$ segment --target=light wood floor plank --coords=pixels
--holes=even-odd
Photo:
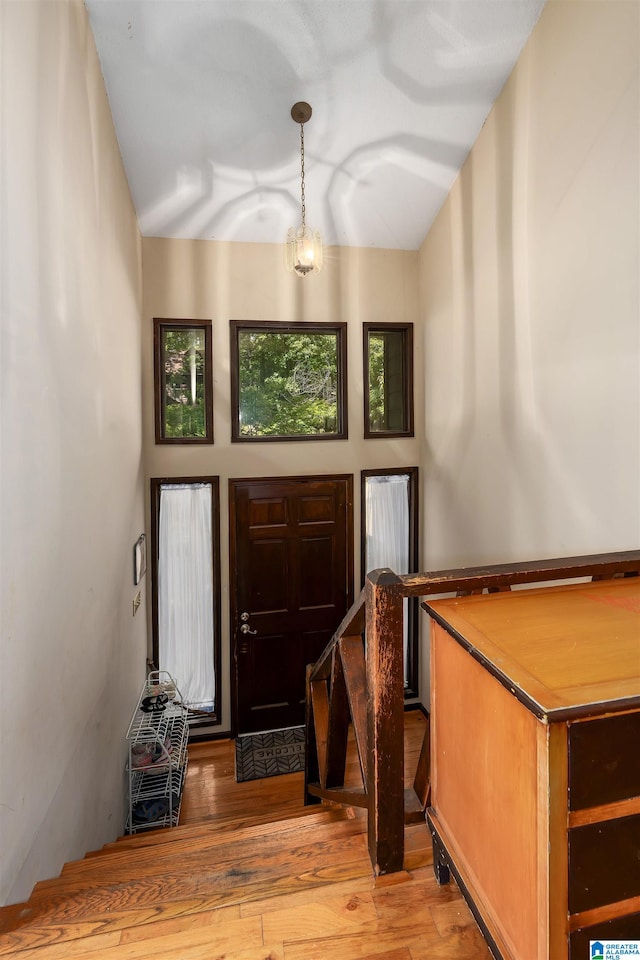
[[[371,954],[366,957],[362,958],[362,960],[412,960],[411,953],[407,947],[400,947],[388,951],[386,950],[381,953]]]
[[[225,955],[213,954],[206,960],[285,960],[284,953],[284,948],[282,944],[277,944],[271,943],[263,946],[236,951],[234,950],[223,953]]]
[[[234,905],[172,918],[126,928],[121,931],[119,942],[123,944],[158,938],[182,933],[198,927],[217,927],[222,924],[241,918],[240,905]]]
[[[111,947],[117,946],[120,941],[120,931],[113,932],[91,936],[89,935],[62,939],[60,943],[49,943],[43,947],[9,952],[7,956],[19,956],[20,960],[45,960],[45,951],[47,960],[77,960],[82,956],[90,956],[94,960],[101,960],[103,951]]]
[[[313,887],[313,897],[315,902],[321,902],[328,898],[339,897],[348,897],[370,892],[374,886],[374,880],[372,876],[368,875],[359,878],[337,882],[321,887]],[[272,896],[245,903],[240,906],[241,916],[247,916],[261,914],[265,915],[271,912],[282,909],[281,897]],[[297,893],[293,891],[287,895],[286,905],[293,908],[301,904],[309,903],[310,891],[305,890]]]
[[[390,924],[378,922],[366,925],[349,935],[310,939],[302,938],[284,943],[285,960],[360,960],[364,957],[396,949],[400,946],[408,949],[413,960],[414,950],[423,945],[439,945],[442,941],[427,911],[424,916],[415,917],[412,929],[404,925],[399,929]],[[458,960],[454,953],[449,960]]]
[[[442,939],[436,943],[416,943],[412,945],[411,954],[413,960],[494,960],[478,928],[466,929],[457,934]]]
[[[373,897],[379,917],[386,920],[395,921],[398,917],[402,918],[408,912],[418,913],[433,906],[447,905],[453,901],[460,904],[460,895],[456,886],[450,884],[439,886],[432,880],[427,878],[420,880],[413,879],[399,894],[394,887],[374,889]]]
[[[298,939],[301,932],[310,939],[322,936],[341,936],[362,928],[377,921],[377,916],[371,892],[342,897],[330,897],[318,902],[310,896],[307,903],[299,903],[295,906],[284,906],[278,910],[271,911],[262,917],[265,940],[281,940],[285,942]]]
[[[239,952],[257,951],[257,956],[263,948],[261,918],[255,917],[224,922],[213,927],[200,927],[195,924],[190,928],[173,935],[163,935],[157,938],[152,937],[138,941],[115,945],[101,949],[99,955],[100,960],[177,960],[209,960],[213,958],[225,956],[230,949]],[[74,960],[97,960],[96,952],[79,949],[74,956]],[[35,953],[38,960],[53,960],[49,947],[43,947]]]
[[[449,902],[430,903],[429,908],[439,933],[444,938],[456,935],[466,930],[475,928],[475,921],[465,901],[457,895],[457,889],[454,885]]]

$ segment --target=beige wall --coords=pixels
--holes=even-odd
[[[550,0],[420,252],[421,318],[425,328],[425,480],[423,561],[431,568],[638,548],[640,538],[639,163],[638,52],[640,3],[615,0]]]
[[[26,898],[37,880],[56,874],[64,863],[119,835],[123,829],[125,731],[145,669],[146,637],[144,612],[132,620],[132,546],[144,526],[141,444],[140,322],[141,300],[140,240],[83,2],[37,2],[3,2],[0,8],[1,65],[2,325],[1,487],[0,770],[1,903]]]
[[[638,52],[640,7],[636,0],[550,0],[419,253],[420,308],[425,340],[425,384],[422,537],[423,566],[432,569],[638,548],[640,541],[640,255]],[[423,644],[421,690],[427,700],[429,663]]]
[[[421,453],[420,439],[363,440],[362,322],[415,322],[418,317],[417,253],[343,248],[327,250],[323,272],[303,279],[285,273],[282,246],[181,240],[143,239],[144,310],[143,321],[144,446],[147,477],[219,475],[221,492],[223,699],[223,730],[230,729],[229,657],[228,530],[228,478],[241,477],[342,473],[354,474],[356,545],[356,591],[359,583],[360,470],[370,468],[419,465]],[[253,444],[230,443],[229,319],[327,321],[347,321],[349,440]],[[212,319],[214,368],[214,446],[155,445],[153,411],[153,317]],[[417,371],[422,368],[422,346],[419,331],[415,346]],[[422,381],[417,377],[417,411],[423,410]],[[423,427],[419,412],[415,437],[422,435]]]

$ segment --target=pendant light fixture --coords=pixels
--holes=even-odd
[[[306,223],[305,192],[304,141],[304,124],[311,118],[312,110],[309,104],[305,102],[298,102],[291,108],[291,115],[293,120],[300,125],[301,177],[301,224],[299,228],[292,227],[288,230],[286,242],[286,267],[289,272],[294,272],[299,276],[303,277],[312,272],[318,273],[322,266],[323,253],[320,233],[309,228]]]

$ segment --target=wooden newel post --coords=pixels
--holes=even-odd
[[[304,790],[304,805],[317,804],[321,802],[320,798],[309,794],[308,785],[319,781],[319,769],[312,702],[310,678],[314,668],[313,663],[306,666],[306,697],[305,720],[305,767]]]
[[[368,837],[369,855],[377,875],[403,870],[404,846],[404,689],[403,648],[403,602],[399,578],[388,569],[372,571],[366,578],[366,656],[369,685],[367,709],[368,743],[367,773],[369,802]]]

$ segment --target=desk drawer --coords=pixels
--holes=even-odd
[[[570,960],[585,960],[590,957],[590,940],[637,940],[640,929],[640,912],[628,916],[607,921],[602,921],[593,925],[574,931],[570,934],[570,951],[569,956]]]
[[[640,796],[640,712],[630,713],[574,723],[569,726],[569,808],[573,811]]]
[[[640,814],[574,828],[569,831],[569,913],[573,914],[640,896]]]

